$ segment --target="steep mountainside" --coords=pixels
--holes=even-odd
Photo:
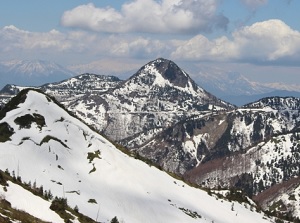
[[[0,190],[0,222],[6,223],[17,222],[32,222],[45,223],[49,222],[62,223],[65,221],[59,216],[59,214],[49,208],[51,205],[51,201],[42,198],[27,190],[23,187],[19,185],[15,177],[11,177],[16,180],[4,180],[3,178],[4,174],[1,171]],[[40,188],[34,188],[35,191],[40,190]],[[92,220],[91,223],[95,223]]]
[[[146,138],[143,134],[122,141],[122,144],[157,163],[170,171],[181,175],[187,171],[192,169],[200,163],[226,156],[236,152],[243,152],[252,146],[269,139],[273,136],[283,134],[298,132],[300,127],[299,106],[299,98],[280,98],[276,98],[262,99],[261,101],[247,105],[247,107],[228,112],[221,111],[217,112],[209,113],[205,116],[194,116],[176,124],[168,128],[155,137],[151,138]],[[268,100],[276,100],[276,106],[270,107],[270,103],[266,104]]]
[[[293,178],[289,180],[279,184],[277,184],[262,192],[255,196],[254,195],[254,200],[261,205],[264,209],[269,211],[270,213],[275,212],[285,214],[290,220],[292,216],[300,216],[299,198],[300,200],[300,180],[298,176],[297,178]]]
[[[142,222],[241,222],[270,222],[275,221],[260,213],[253,211],[256,207],[249,202],[242,204],[231,200],[231,202],[208,195],[205,191],[191,187],[179,180],[174,179],[164,172],[158,169],[125,154],[104,138],[91,130],[77,119],[71,116],[51,98],[41,93],[31,90],[24,90],[1,111],[0,169],[13,174],[19,181],[28,182],[34,182],[34,185],[40,185],[44,190],[49,191],[55,196],[61,196],[71,207],[75,207],[92,218],[99,222],[109,222],[115,215],[123,222],[137,223]],[[1,198],[5,197],[15,208],[22,208],[34,216],[41,207],[47,207],[47,203],[43,201],[30,201],[34,196],[27,193],[13,183],[8,182],[6,186],[0,185]],[[46,208],[43,212],[39,212],[39,218],[45,221],[51,221],[60,222],[59,217]],[[29,208],[39,204],[37,208]],[[17,203],[16,195],[20,196]],[[80,219],[74,219],[76,223]]]
[[[205,130],[205,134],[201,135],[201,130],[193,129],[193,131],[189,130],[189,135],[185,132],[180,133],[187,136],[183,145],[190,145],[190,147],[178,146],[184,151],[191,148],[197,152],[194,157],[202,160],[196,168],[192,168],[183,175],[188,180],[203,186],[212,187],[230,187],[241,188],[250,196],[262,193],[267,189],[295,179],[299,179],[300,171],[300,116],[299,111],[300,109],[299,98],[266,98],[254,103],[247,105],[247,108],[240,109],[227,115],[225,120],[221,120],[220,116],[213,117],[215,125],[221,122],[220,126],[225,125],[222,135],[215,135],[210,132]],[[264,207],[268,208],[280,200],[287,206],[283,210],[285,214],[300,218],[299,213],[299,197],[296,195],[294,203],[288,200],[291,189],[284,188],[285,184],[283,184],[281,192],[269,200],[259,200]],[[211,139],[218,138],[220,139],[213,145]],[[212,124],[207,122],[203,125],[211,128]]]

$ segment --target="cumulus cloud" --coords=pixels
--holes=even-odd
[[[43,49],[56,48],[60,51],[70,47],[67,41],[64,41],[65,38],[63,34],[56,30],[52,30],[46,33],[36,33],[23,30],[17,28],[17,27],[10,25],[12,26],[5,26],[0,32],[0,43],[2,51],[9,51],[15,49],[31,49],[31,50],[39,48],[39,49]]]
[[[173,57],[179,59],[197,60],[224,61],[236,61],[254,63],[284,63],[288,61],[296,61],[300,59],[300,33],[292,29],[280,20],[267,20],[269,21],[259,22],[252,25],[244,27],[234,32],[230,39],[224,36],[213,40],[209,40],[203,36],[199,35],[187,41],[183,41],[172,54]]]
[[[224,15],[218,13],[217,11],[219,0],[164,0],[160,1],[150,0],[136,0],[123,4],[120,11],[118,11],[111,7],[101,8],[97,8],[94,4],[90,3],[85,5],[81,5],[64,13],[61,19],[62,26],[79,28],[101,32],[116,33],[135,32],[158,33],[170,33],[187,34],[203,32],[208,32],[215,28],[226,29],[229,21]]]
[[[62,25],[72,27],[77,27],[89,30],[99,31],[98,30],[100,26],[104,32],[113,32],[113,31],[117,25],[121,32],[127,28],[123,26],[123,18],[121,14],[114,9],[110,7],[104,8],[97,8],[91,3],[86,5],[81,5],[69,11],[64,12],[61,21]]]
[[[170,52],[168,45],[159,40],[155,40],[148,38],[132,36],[104,35],[82,31],[72,31],[64,33],[54,30],[42,33],[38,32],[32,32],[20,29],[14,26],[6,26],[0,30],[0,59],[2,60],[10,54],[13,58],[17,58],[22,54],[28,56],[28,57],[37,55],[38,58],[48,58],[52,57],[56,60],[61,57],[64,60],[67,54],[70,58],[83,57],[88,57],[92,58],[103,57],[138,57],[136,58],[146,57],[153,58]]]
[[[205,61],[242,62],[248,63],[265,64],[284,64],[289,63],[299,66],[298,62],[300,59],[300,32],[293,29],[280,20],[267,20],[269,21],[259,22],[252,25],[243,27],[233,32],[230,37],[224,36],[215,39],[211,39],[199,34],[187,40],[177,39],[158,39],[147,37],[125,34],[105,34],[94,32],[82,31],[82,30],[62,32],[55,30],[41,33],[28,31],[19,29],[13,26],[6,26],[0,30],[0,59],[12,58],[23,59],[19,56],[24,56],[56,61],[74,60],[74,59],[89,61],[101,58],[115,58],[119,57],[128,58],[143,58],[147,61],[157,57],[164,57],[178,60]]]

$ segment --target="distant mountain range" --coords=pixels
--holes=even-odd
[[[57,64],[51,62],[39,60],[32,61],[26,60],[14,60],[10,61],[4,61],[0,62],[0,82],[3,88],[7,84],[12,84],[26,86],[38,86],[44,84],[63,80],[64,79],[72,77],[74,73],[67,69]]]
[[[288,85],[281,83],[262,83],[254,82],[249,80],[240,73],[232,72],[227,71],[209,67],[201,68],[201,66],[193,77],[198,84],[205,89],[218,97],[235,105],[240,106],[260,99],[266,97],[277,96],[286,97],[290,96],[299,97],[300,93],[300,85]]]
[[[5,86],[7,84],[11,84],[23,86],[39,86],[48,83],[58,82],[71,77],[76,74],[89,72],[91,70],[98,70],[100,75],[113,75],[123,79],[126,72],[126,76],[130,76],[130,72],[133,73],[132,67],[137,67],[136,63],[124,64],[122,71],[115,63],[110,61],[96,62],[85,65],[74,65],[69,69],[57,64],[50,62],[38,60],[34,61],[18,60],[13,60],[11,61],[4,61],[0,62],[0,88]],[[201,87],[212,94],[223,100],[235,105],[240,106],[260,99],[264,97],[277,96],[290,96],[299,97],[300,93],[300,87],[296,85],[287,85],[280,83],[259,83],[250,81],[241,74],[213,68],[201,67],[193,71],[192,76],[195,82]]]

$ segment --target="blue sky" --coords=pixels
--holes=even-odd
[[[225,70],[239,72],[251,80],[266,82],[280,82],[292,84],[300,84],[300,1],[296,0],[162,0],[132,0],[122,1],[100,0],[91,1],[77,0],[62,1],[54,0],[49,1],[33,0],[20,1],[16,0],[0,1],[0,60],[25,59],[31,60],[36,59],[53,61],[67,67],[87,69],[103,70],[108,73],[123,72],[137,68],[145,63],[158,57],[164,57],[173,60],[187,70],[191,67],[201,67],[201,65],[219,67]],[[190,69],[196,74],[198,69]]]

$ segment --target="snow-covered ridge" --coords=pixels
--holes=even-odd
[[[105,92],[116,87],[121,81],[119,78],[112,76],[101,75],[85,73],[68,79],[60,82],[47,84],[40,87],[45,92],[54,95],[54,93],[57,97],[61,97],[69,95],[77,96],[81,94],[91,93],[95,93],[97,94]],[[60,99],[63,100],[65,99]]]
[[[0,202],[2,202],[1,199],[4,199],[11,203],[13,208],[24,211],[27,213],[44,221],[51,222],[59,223],[63,223],[64,221],[60,216],[49,208],[51,204],[51,202],[43,199],[37,196],[26,190],[22,187],[12,182],[8,182],[8,185],[5,192],[4,187],[0,186]]]
[[[249,108],[260,108],[260,109],[264,108],[269,107],[276,110],[299,110],[300,108],[300,98],[292,97],[266,97],[268,98],[264,98],[256,102],[250,103],[242,107]]]
[[[249,206],[235,202],[220,200],[210,196],[204,191],[191,187],[181,181],[174,179],[164,172],[150,166],[123,153],[101,136],[91,130],[56,104],[46,95],[31,90],[26,93],[25,101],[18,104],[17,108],[8,111],[0,123],[7,123],[14,130],[9,140],[0,143],[0,168],[15,172],[22,177],[22,181],[35,181],[39,185],[43,185],[45,190],[51,190],[54,195],[66,197],[71,208],[77,205],[80,211],[94,219],[99,211],[98,221],[106,222],[116,216],[123,222],[137,223],[142,222],[186,222],[244,222],[273,222],[261,213],[253,212]],[[8,191],[14,190],[12,186]]]

